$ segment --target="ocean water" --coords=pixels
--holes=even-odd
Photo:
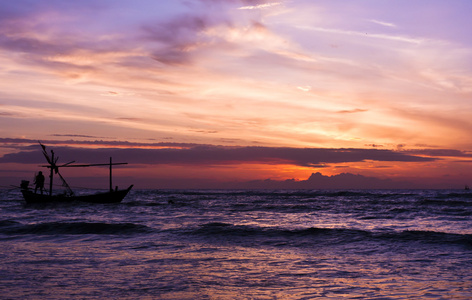
[[[370,190],[366,191],[287,191],[133,190],[121,204],[98,204],[72,203],[40,205],[25,205],[18,190],[1,190],[0,195],[0,299],[315,299],[472,299],[472,194],[465,191]]]

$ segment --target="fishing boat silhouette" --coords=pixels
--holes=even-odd
[[[133,186],[132,184],[126,189],[112,188],[112,166],[117,165],[124,165],[128,163],[113,163],[111,156],[109,163],[95,164],[72,164],[76,161],[74,161],[60,165],[57,164],[58,160],[53,150],[51,150],[51,157],[47,152],[45,146],[39,142],[39,143],[42,148],[42,152],[48,163],[48,165],[42,166],[50,169],[49,182],[49,190],[44,194],[40,188],[41,193],[37,193],[37,190],[33,191],[29,186],[29,181],[22,180],[21,185],[21,191],[25,201],[29,204],[36,203],[63,202],[67,202],[78,201],[92,203],[120,203],[126,196]],[[82,195],[76,195],[59,171],[60,168],[69,167],[91,167],[93,166],[109,166],[109,191],[92,194]],[[53,184],[54,174],[57,174],[61,180],[66,190],[63,194],[53,194]]]

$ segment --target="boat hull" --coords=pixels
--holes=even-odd
[[[43,203],[66,202],[70,202],[77,201],[91,203],[120,203],[125,197],[132,188],[134,186],[132,185],[126,189],[88,195],[73,196],[55,195],[43,195],[35,193],[30,190],[22,190],[23,196],[27,204]]]

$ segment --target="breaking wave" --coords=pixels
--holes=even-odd
[[[432,244],[452,244],[472,247],[472,234],[459,234],[429,231],[399,231],[381,232],[344,228],[319,228],[313,227],[301,229],[287,229],[275,227],[262,227],[242,225],[234,225],[226,223],[214,222],[204,224],[193,230],[193,234],[210,238],[215,238],[220,241],[239,242],[250,241],[256,239],[260,242],[264,242],[269,243],[274,242],[279,243],[283,240],[288,244],[294,245],[301,244],[305,245],[307,242],[325,244],[341,244],[357,242],[374,242],[411,243],[409,242]]]

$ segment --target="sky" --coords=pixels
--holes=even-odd
[[[108,161],[109,157],[130,163],[114,171],[117,182],[125,184],[131,181],[138,187],[185,188],[192,182],[203,188],[210,182],[244,182],[258,180],[305,181],[315,172],[332,179],[344,173],[409,183],[409,187],[460,188],[472,183],[472,40],[470,36],[472,3],[468,0],[443,1],[435,0],[329,0],[172,0],[84,0],[80,1],[40,0],[17,0],[0,2],[0,185],[18,184],[19,177],[31,180],[44,160],[38,140],[61,156],[59,162],[99,163]],[[90,184],[108,173],[104,168],[64,170],[60,171],[81,184]]]

